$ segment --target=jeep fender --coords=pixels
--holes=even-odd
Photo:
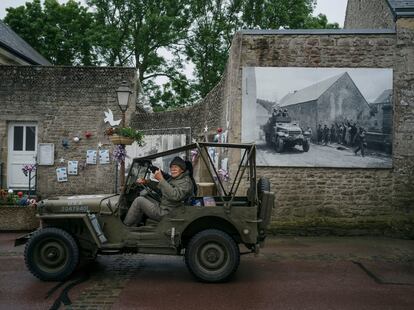
[[[42,225],[45,224],[52,223],[50,222],[55,223],[60,221],[81,220],[90,234],[94,242],[99,249],[102,248],[103,243],[101,241],[98,234],[99,234],[94,227],[88,214],[82,213],[78,213],[80,214],[65,214],[43,215],[38,215],[38,217],[41,221]],[[54,226],[58,227],[61,225],[53,225],[55,224],[49,226]]]

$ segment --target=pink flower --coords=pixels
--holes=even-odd
[[[22,171],[25,175],[26,176],[28,176],[28,174],[36,170],[36,164],[27,164],[23,166]]]

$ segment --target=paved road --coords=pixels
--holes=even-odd
[[[281,153],[276,153],[271,147],[266,146],[265,142],[256,141],[258,149],[257,156],[257,161],[258,165],[270,166],[274,165],[281,166],[319,167],[342,167],[353,168],[357,167],[364,168],[388,168],[392,167],[392,161],[390,157],[383,154],[368,151],[365,157],[355,155],[352,148],[348,148],[338,144],[330,144],[326,146],[323,145],[311,144],[309,152],[303,152],[301,147],[297,145],[294,149],[286,150]]]
[[[250,255],[242,257],[240,268],[231,282],[223,284],[206,284],[195,282],[185,267],[182,258],[177,257],[146,255],[122,255],[99,257],[96,262],[80,269],[70,280],[63,284],[41,282],[31,276],[24,266],[22,247],[12,248],[11,243],[15,235],[11,234],[0,234],[0,309],[52,309],[54,304],[62,309],[224,309],[407,309],[413,309],[414,301],[414,241],[379,238],[313,238],[299,237],[273,238],[257,257]],[[80,282],[68,291],[68,301],[62,294],[66,287]],[[70,301],[71,305],[64,305]]]

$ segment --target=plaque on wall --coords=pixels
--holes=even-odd
[[[37,164],[40,165],[54,165],[54,144],[52,143],[40,143],[39,142],[38,147]]]

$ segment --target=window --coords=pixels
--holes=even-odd
[[[21,126],[15,126],[14,129],[14,140],[13,142],[14,146],[13,150],[16,151],[23,151],[23,132],[24,134],[23,128],[25,127]]]
[[[26,141],[25,145],[26,147],[26,151],[35,151],[36,135],[36,127],[32,126],[27,126],[26,129]]]
[[[14,126],[13,127],[13,151],[35,151],[36,149],[36,126],[30,125],[16,125]]]

